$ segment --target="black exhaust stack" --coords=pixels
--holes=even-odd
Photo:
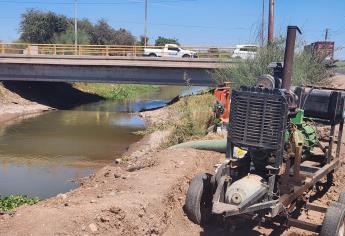
[[[288,26],[287,36],[286,41],[286,45],[284,59],[283,77],[282,86],[283,89],[290,90],[292,79],[293,62],[294,58],[294,53],[297,30],[301,35],[301,33],[300,29],[296,26]]]

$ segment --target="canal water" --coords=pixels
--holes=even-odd
[[[23,119],[19,119],[5,124],[0,124],[0,196],[6,196],[12,194],[22,194],[32,197],[36,196],[42,198],[50,197],[62,192],[66,192],[78,186],[74,180],[90,174],[98,168],[111,163],[125,152],[129,145],[143,138],[133,133],[145,129],[144,121],[138,116],[132,113],[146,109],[150,109],[163,106],[174,97],[190,91],[180,87],[167,86],[135,100],[115,101],[104,101],[97,103],[80,106],[72,110],[54,111]]]

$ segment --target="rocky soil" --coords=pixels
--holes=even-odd
[[[248,222],[239,222],[237,231],[230,233],[215,225],[211,225],[203,228],[190,222],[184,213],[183,208],[188,183],[195,174],[202,171],[214,172],[214,165],[221,162],[224,158],[224,154],[188,149],[172,149],[160,150],[159,146],[170,132],[161,130],[147,136],[140,142],[132,146],[117,165],[107,166],[98,171],[93,175],[81,180],[81,187],[70,192],[60,194],[56,197],[45,200],[33,206],[23,206],[8,214],[0,216],[0,235],[120,235],[165,235],[169,236],[182,235],[282,235],[316,235],[309,232],[292,228],[287,229],[278,225],[263,226],[257,226]],[[334,184],[325,194],[319,196],[315,203],[327,205],[331,200],[336,200],[340,191],[344,189],[345,166],[336,173]],[[160,120],[170,118],[173,114],[161,110],[143,114],[152,124]],[[302,212],[299,218],[318,223],[322,222],[322,215]],[[345,78],[337,78],[338,87],[345,85]]]
[[[0,83],[0,123],[8,121],[14,119],[18,117],[41,112],[50,110],[52,109],[51,107],[34,102],[28,100],[11,91],[6,88]]]

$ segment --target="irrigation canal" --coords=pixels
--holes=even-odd
[[[188,88],[168,86],[137,99],[120,101],[104,101],[97,103],[85,105],[69,110],[62,110],[45,113],[22,119],[18,119],[6,124],[0,124],[0,196],[6,196],[12,194],[22,194],[32,197],[46,198],[76,188],[79,184],[73,180],[90,174],[98,168],[111,163],[125,151],[129,145],[142,138],[133,132],[145,129],[145,123],[139,116],[132,113],[145,109],[150,109],[163,106],[174,97],[179,94],[192,92],[199,88]]]

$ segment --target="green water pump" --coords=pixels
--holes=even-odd
[[[303,145],[302,160],[305,160],[309,158],[314,147],[318,144],[319,140],[316,127],[306,122],[304,116],[304,110],[300,109],[297,109],[295,115],[290,118],[290,126],[295,126],[297,129],[297,139],[299,143],[299,145]],[[289,143],[290,139],[290,134],[289,130],[285,130],[285,143]]]

